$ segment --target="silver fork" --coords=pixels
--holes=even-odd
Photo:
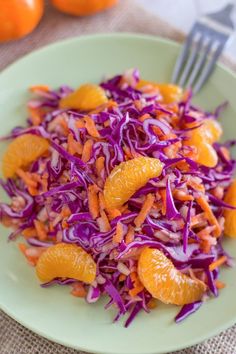
[[[212,72],[216,62],[234,32],[234,25],[230,17],[234,7],[234,4],[227,4],[221,11],[203,16],[194,24],[189,34],[178,58],[173,73],[172,82],[184,87],[191,87],[194,94],[200,90]]]

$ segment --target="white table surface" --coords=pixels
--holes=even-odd
[[[228,3],[232,3],[235,4],[235,10],[232,16],[235,24],[235,30],[236,28],[236,0],[135,0],[143,6],[147,10],[157,15],[176,26],[178,28],[187,33],[196,19],[202,14],[207,13],[214,12],[218,10]],[[236,60],[236,31],[234,37],[231,42],[225,50],[225,53],[235,60]]]

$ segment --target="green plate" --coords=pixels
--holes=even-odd
[[[236,269],[231,269],[222,271],[221,279],[228,284],[218,298],[209,300],[198,312],[176,326],[173,319],[179,309],[173,306],[160,305],[148,315],[141,313],[128,329],[124,329],[122,321],[116,324],[111,323],[115,312],[103,310],[104,301],[89,306],[84,301],[71,296],[67,287],[41,288],[32,268],[28,266],[14,243],[7,243],[8,230],[1,226],[0,251],[0,308],[28,328],[41,335],[56,342],[75,348],[96,353],[139,354],[161,353],[175,350],[195,344],[218,333],[236,322]],[[27,87],[34,84],[48,84],[55,87],[65,83],[75,87],[84,82],[99,82],[103,77],[123,72],[126,68],[136,67],[140,69],[142,78],[159,81],[169,81],[179,48],[175,43],[153,37],[129,34],[109,34],[76,38],[52,45],[30,54],[5,70],[0,76],[0,134],[6,134],[11,128],[24,122],[26,117],[25,104],[28,97]],[[210,80],[195,100],[205,108],[210,110],[223,101],[228,100],[230,104],[222,116],[225,138],[236,138],[235,122],[236,110],[236,76],[225,68],[218,66]],[[228,239],[226,247],[230,249],[232,255],[236,256],[236,242]]]

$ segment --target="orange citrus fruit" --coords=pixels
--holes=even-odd
[[[169,103],[178,102],[182,98],[183,92],[182,88],[176,85],[172,84],[161,83],[157,83],[150,81],[145,80],[141,80],[136,84],[136,89],[141,90],[146,88],[148,90],[152,90],[153,89],[160,93],[163,99],[163,102],[168,104]]]
[[[100,12],[109,8],[115,5],[116,4],[118,0],[52,0],[53,5],[59,10],[65,13],[67,13],[71,15],[80,16],[85,16],[94,14]]]
[[[231,237],[236,238],[236,210],[226,209],[225,208],[224,215],[225,219],[224,230],[224,234]],[[232,206],[236,207],[236,181],[235,179],[229,188],[225,196],[224,201]]]
[[[147,183],[149,179],[159,176],[162,172],[163,166],[159,159],[147,157],[138,157],[131,160],[121,163],[113,169],[109,176],[107,177],[104,188],[104,195],[106,206],[110,209],[117,208],[123,205],[136,191],[142,187]]]
[[[140,280],[146,289],[150,292],[152,296],[167,304],[183,305],[200,300],[206,290],[206,285],[199,280],[195,280],[177,270],[169,259],[160,251],[156,249],[144,248],[140,256],[138,263],[138,273]]]
[[[40,256],[36,266],[36,273],[41,282],[48,282],[56,278],[71,278],[90,284],[95,280],[96,274],[96,264],[91,256],[80,247],[73,244],[60,243],[50,247]]]
[[[222,134],[222,129],[220,125],[216,120],[212,119],[207,119],[203,121],[201,126],[189,132],[189,139],[183,144],[191,145],[195,147],[197,151],[197,155],[196,161],[201,164],[208,167],[215,167],[218,161],[218,158],[215,150],[212,146],[213,143],[219,140]]]
[[[44,0],[0,0],[0,42],[8,41],[17,39],[25,36],[34,30],[40,21],[43,14],[44,6]]]
[[[41,137],[31,134],[25,134],[18,137],[11,142],[8,146],[4,154],[3,158],[2,167],[3,173],[6,178],[10,178],[13,177],[17,170],[22,167],[25,167],[34,161],[42,155],[48,150],[49,146],[49,142],[45,139]]]
[[[64,109],[65,108],[71,108],[86,111],[90,111],[107,102],[108,100],[104,90],[99,86],[94,84],[85,84],[81,86],[76,90],[70,94],[60,100],[60,108]]]

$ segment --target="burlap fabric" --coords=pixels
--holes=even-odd
[[[183,34],[158,18],[146,13],[137,6],[133,0],[121,0],[119,6],[113,9],[93,17],[79,19],[64,15],[56,11],[47,4],[47,10],[41,23],[34,33],[22,40],[2,45],[0,45],[0,70],[23,55],[37,48],[64,38],[91,33],[124,31],[129,32],[134,32],[158,35],[180,41],[184,39]],[[81,354],[83,353],[53,343],[36,335],[19,324],[0,311],[0,354]],[[221,334],[199,345],[177,352],[180,354],[236,354],[236,325]],[[224,63],[236,71],[236,65],[226,58],[223,58]]]

